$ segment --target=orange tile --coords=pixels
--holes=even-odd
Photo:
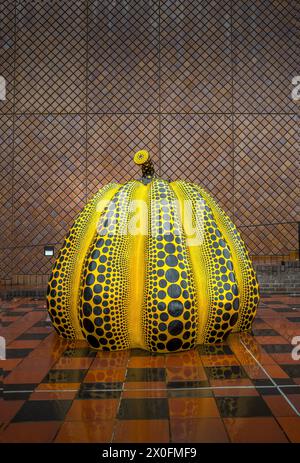
[[[204,443],[217,443],[228,442],[228,439],[226,431],[222,421],[220,418],[174,418],[170,420],[171,436],[172,442],[176,442],[191,443],[195,442]]]
[[[126,372],[126,368],[116,368],[114,369],[108,368],[104,369],[90,369],[85,377],[84,382],[118,382],[122,382],[124,381]]]
[[[17,359],[11,359],[1,360],[1,368],[5,369],[3,370],[6,371],[10,371],[12,370],[24,360],[23,358],[19,358]]]
[[[240,365],[240,364],[237,358],[233,355],[201,355],[201,360],[203,365],[206,366],[227,366]]]
[[[196,366],[201,365],[201,360],[199,354],[197,350],[190,350],[192,351],[183,352],[185,353],[180,352],[176,354],[170,354],[166,355],[165,360],[166,358],[166,365],[167,367],[171,367]]]
[[[41,391],[37,390],[30,395],[29,400],[73,400],[77,394],[77,390],[69,391],[60,391],[48,392],[40,390]]]
[[[64,422],[58,433],[57,437],[55,438],[55,442],[64,443],[97,443],[110,442],[112,437],[113,432],[114,420],[104,420],[102,421],[69,421]]]
[[[279,443],[288,442],[288,441],[285,435],[274,418],[270,417],[262,417],[256,418],[224,418],[224,422],[232,443]]]
[[[214,392],[214,396],[219,397],[226,396],[224,397],[231,396],[239,397],[248,396],[258,396],[260,395],[258,391],[255,387],[245,388],[233,388],[227,387],[225,388],[215,388],[213,392]]]
[[[273,378],[287,378],[289,377],[287,373],[278,365],[265,365],[264,367],[268,374]]]
[[[72,405],[65,418],[65,421],[95,421],[107,419],[114,419],[116,416],[119,403],[119,399],[94,400],[88,399],[90,400],[74,400]]]
[[[158,381],[148,382],[138,382],[130,381],[124,383],[124,390],[154,390],[161,389],[165,390],[166,388],[166,384],[167,383]]]
[[[31,370],[33,371],[24,370],[20,370],[16,369],[11,372],[4,380],[4,384],[27,384],[40,383],[40,381],[42,381],[45,376],[45,372],[41,371]]]
[[[130,357],[129,359],[128,368],[163,368],[165,365],[165,356],[163,355],[161,356],[147,356],[143,357],[143,356]]]
[[[29,348],[33,349],[37,347],[41,342],[41,340],[15,340],[8,345],[8,348],[14,348],[18,349]]]
[[[50,421],[46,422],[32,422],[12,423],[8,425],[8,426],[0,436],[0,442],[5,443],[45,443],[52,442],[62,422]]]
[[[278,353],[274,354],[270,354],[277,364],[298,364],[299,362],[299,360],[293,360],[293,359],[290,353]]]
[[[219,417],[219,412],[214,398],[208,397],[210,398],[170,398],[168,402],[169,402],[169,412],[171,417],[192,417],[196,418],[201,417]]]
[[[93,363],[92,366],[93,369],[112,368],[118,368],[125,367],[127,366],[130,353],[130,351],[108,352],[98,351]]]
[[[287,340],[281,336],[257,336],[256,339],[258,343],[263,345],[266,344],[288,344]]]
[[[283,417],[277,418],[277,420],[284,431],[288,437],[289,441],[295,443],[300,443],[300,417],[296,416],[298,417]]]
[[[240,378],[242,379],[225,379],[215,380],[211,379],[210,382],[211,386],[214,387],[225,387],[236,386],[234,387],[243,386],[253,386],[253,384],[250,379],[244,378]]]
[[[167,381],[171,382],[174,381],[192,381],[196,380],[199,381],[203,381],[207,380],[207,376],[203,366],[202,365],[193,367],[191,366],[174,367],[168,366],[166,369],[167,377]]]
[[[138,390],[130,389],[128,390],[124,390],[122,393],[122,397],[125,398],[166,398],[167,396],[167,389],[161,390],[150,389]]]
[[[258,364],[254,364],[256,365],[244,365],[243,367],[246,372],[251,379],[267,379],[268,377]]]
[[[113,442],[136,443],[156,442],[159,443],[163,442],[165,443],[169,442],[169,425],[168,420],[119,420],[116,424],[114,432],[114,437]]]
[[[40,383],[36,389],[36,390],[51,391],[57,391],[62,390],[67,391],[74,390],[78,390],[81,384],[79,383]]]
[[[260,352],[257,356],[256,354],[256,359],[258,360],[261,365],[265,365],[276,364],[276,363],[273,358],[269,354]]]
[[[284,398],[285,397],[279,396],[269,396],[267,395],[263,397],[265,402],[266,402],[271,410],[273,415],[276,417],[281,417],[296,416],[296,414],[292,408]]]
[[[76,358],[60,357],[60,358],[55,364],[52,368],[55,369],[88,369],[93,361],[93,358],[87,358],[89,357],[83,358]]]
[[[0,422],[7,422],[11,421],[11,420],[24,403],[24,401],[22,400],[11,400],[7,401],[3,400],[1,401],[0,414]]]

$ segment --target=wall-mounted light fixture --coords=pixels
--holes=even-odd
[[[46,246],[44,246],[44,256],[54,256],[54,246],[48,245]]]

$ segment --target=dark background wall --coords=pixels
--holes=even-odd
[[[160,174],[175,179],[179,177],[201,183],[213,194],[239,227],[253,255],[290,255],[298,246],[296,208],[297,104],[291,100],[292,77],[298,74],[296,41],[297,1],[228,1],[176,0],[28,1],[1,0],[0,73],[7,80],[7,101],[0,101],[1,237],[0,279],[20,274],[48,274],[52,260],[43,256],[44,244],[55,244],[57,249],[75,216],[94,191],[111,180],[123,182],[138,174],[131,160],[135,150],[144,148],[150,150]]]

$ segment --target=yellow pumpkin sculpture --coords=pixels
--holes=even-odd
[[[98,191],[78,216],[68,234],[55,262],[48,286],[47,299],[49,313],[56,331],[63,337],[73,339],[85,339],[93,348],[105,350],[119,350],[131,348],[140,348],[156,352],[172,352],[190,349],[199,344],[222,342],[233,331],[245,331],[250,329],[259,302],[258,283],[247,250],[236,228],[228,217],[204,189],[197,185],[184,181],[169,182],[156,176],[147,151],[139,151],[133,159],[142,166],[142,179],[129,181],[123,185],[111,183]]]

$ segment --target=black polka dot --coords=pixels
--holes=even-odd
[[[175,269],[168,269],[166,273],[166,279],[170,282],[172,283],[178,281],[179,277],[179,274],[177,270]]]
[[[83,323],[83,325],[86,331],[89,331],[87,332],[92,333],[94,330],[94,326],[92,322],[88,318],[84,318]]]
[[[232,317],[230,319],[230,326],[234,326],[236,323],[238,319],[238,313],[236,313],[238,312],[234,313]]]
[[[84,299],[87,301],[91,300],[93,296],[93,292],[92,292],[91,288],[87,287],[84,290]]]
[[[173,254],[175,251],[175,247],[173,243],[169,243],[165,245],[165,251],[169,254]]]
[[[88,303],[84,303],[83,306],[83,311],[84,315],[88,317],[90,316],[92,312],[92,308],[90,304]]]
[[[182,344],[182,340],[178,339],[179,338],[175,338],[168,341],[168,342],[166,346],[167,350],[170,351],[175,351],[181,348]]]
[[[173,320],[173,321],[169,323],[168,327],[168,331],[171,335],[175,336],[180,334],[183,330],[183,324],[181,321],[177,320]]]
[[[178,298],[180,296],[181,292],[181,290],[180,286],[176,284],[173,284],[169,286],[167,291],[169,296],[172,298]]]
[[[182,314],[183,310],[183,305],[181,301],[177,300],[172,300],[168,305],[168,311],[170,315],[174,317],[178,317]]]
[[[168,255],[166,259],[166,264],[171,267],[173,267],[177,266],[178,262],[178,260],[176,256],[172,255]]]
[[[86,282],[88,286],[89,284],[89,286],[93,284],[95,280],[95,276],[92,274],[88,274],[86,278]]]
[[[88,335],[87,338],[88,343],[93,347],[95,348],[99,348],[100,346],[99,342],[98,342],[97,338],[91,335]]]

